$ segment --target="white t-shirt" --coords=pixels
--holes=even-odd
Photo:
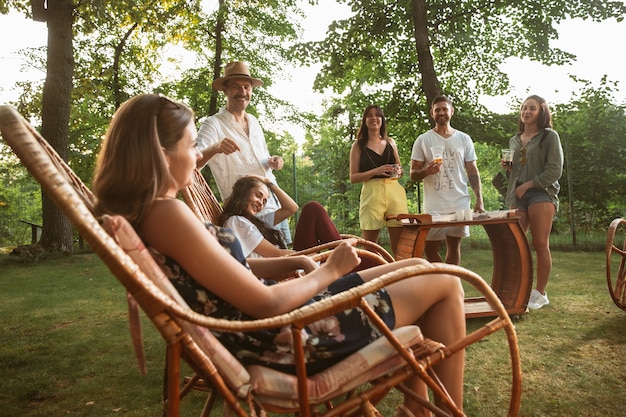
[[[423,205],[425,213],[436,214],[446,214],[453,213],[457,210],[470,209],[471,199],[468,187],[468,178],[465,168],[465,163],[477,160],[473,141],[469,135],[457,130],[448,138],[444,138],[431,129],[418,137],[413,146],[411,159],[427,164],[433,160],[431,146],[444,146],[443,163],[442,168],[438,174],[428,176],[423,179],[424,189]]]
[[[259,229],[249,220],[242,216],[230,216],[224,224],[224,227],[230,228],[238,239],[241,245],[243,253],[246,258],[262,258],[263,256],[258,254],[254,251],[264,238]],[[274,225],[274,217],[275,211],[261,215],[260,213],[257,217],[268,225]]]

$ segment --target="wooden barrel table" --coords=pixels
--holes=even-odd
[[[491,287],[501,300],[509,314],[521,314],[527,312],[527,305],[533,282],[533,261],[529,243],[517,216],[512,211],[496,212],[470,220],[439,220],[427,214],[402,214],[397,216],[398,220],[402,221],[403,227],[395,259],[404,259],[412,257],[422,257],[428,231],[433,228],[469,225],[469,226],[480,225],[484,228],[490,240],[493,256],[493,270]],[[482,297],[468,297],[465,301],[465,310],[467,318],[495,316],[495,312],[488,305]]]

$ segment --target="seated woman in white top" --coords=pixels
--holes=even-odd
[[[288,249],[284,242],[282,233],[273,227],[295,213],[298,208],[297,203],[282,189],[265,178],[257,176],[248,176],[238,179],[234,186],[232,194],[224,203],[223,212],[217,220],[217,224],[231,229],[240,241],[245,256],[249,258],[270,257],[277,257],[325,243],[341,239],[340,234],[323,207],[318,202],[309,202],[303,207],[293,241],[293,250]],[[263,209],[271,191],[277,197],[282,207],[276,211],[259,215]]]

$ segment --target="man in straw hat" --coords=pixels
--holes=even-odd
[[[223,201],[231,195],[233,186],[237,179],[246,175],[258,175],[268,178],[272,183],[277,184],[273,171],[282,169],[284,162],[280,156],[270,156],[263,132],[257,118],[245,111],[252,97],[253,89],[263,84],[262,80],[251,77],[248,65],[244,62],[235,61],[227,64],[224,69],[224,76],[214,80],[212,86],[214,90],[224,92],[227,100],[226,105],[215,114],[207,118],[200,126],[197,139],[198,147],[203,156],[198,162],[198,167],[202,168],[208,163]],[[280,206],[276,198],[269,198],[263,213],[277,210]],[[291,236],[287,221],[280,223],[280,228],[284,235],[287,243],[291,243]]]

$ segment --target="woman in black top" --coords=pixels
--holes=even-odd
[[[385,117],[381,108],[376,105],[370,105],[364,111],[362,121],[357,134],[357,140],[352,146],[350,154],[350,182],[355,183],[364,183],[361,193],[359,214],[362,237],[377,243],[380,230],[386,223],[389,231],[391,250],[395,255],[403,225],[394,219],[397,214],[408,213],[407,200],[405,190],[398,182],[403,172],[396,144],[387,134],[387,126]]]

